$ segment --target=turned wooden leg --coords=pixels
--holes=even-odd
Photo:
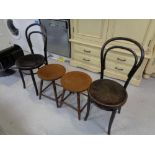
[[[66,90],[64,88],[63,90],[60,102],[60,106],[59,106],[60,108],[63,104],[64,97],[65,93]]]
[[[86,115],[84,119],[86,121],[89,115],[90,109],[90,100],[88,95],[87,104],[87,110]]]
[[[22,80],[24,90],[26,87],[24,77],[22,72],[19,68],[19,72]]]
[[[36,94],[38,97],[38,91],[36,82],[33,71],[31,69],[30,71],[32,80],[35,88]]]
[[[80,93],[77,93],[77,105],[78,117],[79,121],[81,119],[81,115],[80,102]]]
[[[57,92],[56,88],[55,81],[53,81],[53,86],[55,98],[56,103],[57,107],[59,107],[58,102]]]
[[[111,132],[111,128],[114,118],[115,118],[116,110],[113,110],[111,116],[109,123],[108,130],[108,131],[109,136]]]
[[[119,115],[121,111],[121,106],[118,110]]]
[[[39,99],[41,99],[42,91],[43,84],[43,80],[41,80],[40,85],[40,90],[39,95]]]

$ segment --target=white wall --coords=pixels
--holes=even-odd
[[[25,30],[27,26],[38,21],[37,19],[13,19],[13,24],[14,22],[15,27],[19,29],[19,36],[17,37],[13,36],[7,27],[7,19],[4,19],[3,22],[3,24],[5,31],[3,29],[3,31],[5,35],[2,36],[5,37],[9,36],[9,40],[11,44],[16,44],[20,46],[21,46],[22,49],[26,51],[30,51],[30,50],[27,43],[25,35]],[[42,37],[38,34],[34,34],[32,37],[32,42],[34,51],[37,53],[43,54],[43,41]],[[34,30],[39,30],[40,32],[40,28],[37,26],[35,26],[35,27],[31,29]]]
[[[10,46],[10,42],[8,41],[10,41],[9,36],[8,37],[5,27],[4,29],[3,21],[4,20],[0,19],[0,50],[2,50]]]

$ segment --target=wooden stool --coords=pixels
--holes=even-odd
[[[39,78],[41,79],[40,85],[40,89],[39,98],[40,100],[42,95],[48,98],[56,101],[57,108],[58,106],[59,108],[58,101],[58,100],[61,95],[57,97],[56,85],[55,80],[58,80],[59,79],[65,74],[66,70],[62,65],[56,64],[50,64],[46,65],[40,68],[37,73]],[[52,98],[44,94],[43,95],[43,91],[44,91],[51,85],[53,84],[54,93],[55,97],[55,99]],[[43,89],[42,90],[43,84],[43,80],[49,81],[53,81]]]
[[[90,76],[85,73],[77,71],[71,71],[73,72],[69,72],[64,75],[61,79],[61,84],[63,88],[63,92],[62,94],[60,107],[64,103],[72,108],[78,112],[78,118],[80,121],[81,113],[85,107],[87,105],[85,104],[82,109],[80,106],[80,94],[84,91],[88,90],[89,87],[92,82],[92,80]],[[69,104],[63,101],[68,98],[72,93],[76,93],[77,95],[77,108],[76,108]],[[70,92],[64,99],[65,92],[66,90]]]

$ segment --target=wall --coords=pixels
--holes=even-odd
[[[3,21],[4,20],[0,19],[0,50],[2,50],[10,46],[9,40],[10,42],[9,37],[9,35],[8,37],[5,27],[4,29]]]
[[[38,20],[36,19],[13,19],[13,24],[14,22],[15,27],[19,29],[19,36],[13,36],[9,29],[8,30],[7,23],[7,19],[4,19],[3,22],[3,28],[4,26],[3,30],[4,34],[2,37],[7,37],[7,36],[9,37],[9,41],[12,45],[15,44],[20,45],[23,50],[31,52],[30,51],[30,50],[27,43],[25,35],[25,30],[27,26],[33,23],[38,22]],[[34,34],[32,37],[32,42],[34,51],[37,53],[38,53],[42,54],[43,52],[43,41],[42,37],[38,34]],[[32,28],[32,30],[36,30],[40,31],[40,29],[37,25],[36,27]]]

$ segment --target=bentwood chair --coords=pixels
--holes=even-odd
[[[44,64],[48,64],[47,57],[47,36],[45,26],[44,28],[41,24],[36,23],[29,25],[26,29],[25,34],[29,47],[31,51],[31,54],[25,55],[17,59],[16,63],[15,63],[17,67],[19,70],[20,75],[23,83],[23,87],[26,88],[26,87],[23,74],[22,71],[27,70],[31,71],[30,72],[31,77],[35,88],[36,94],[37,96],[38,94],[38,90],[33,70],[36,69],[37,69]],[[33,34],[38,34],[42,36],[43,37],[44,45],[44,55],[39,54],[35,54],[34,52],[32,43],[31,38]],[[30,31],[33,26],[39,26],[41,28],[41,32],[39,31]]]
[[[109,123],[108,128],[108,133],[109,135],[111,131],[111,127],[117,111],[120,113],[121,107],[126,103],[128,96],[126,89],[130,81],[137,70],[141,65],[143,61],[144,57],[144,50],[142,46],[136,41],[132,39],[123,37],[116,37],[108,40],[103,44],[101,51],[101,70],[100,79],[97,80],[92,83],[88,91],[87,114],[86,112],[85,120],[87,120],[89,114],[90,108],[90,104],[93,103],[98,107],[101,109],[105,110],[110,111],[112,112]],[[119,84],[119,83],[109,79],[105,79],[104,76],[104,71],[106,67],[106,58],[108,53],[112,50],[117,50],[115,49],[120,49],[124,51],[125,52],[129,52],[134,58],[134,63],[129,72],[127,76],[127,80],[126,80],[124,85]],[[138,57],[134,50],[128,47],[117,45],[112,44],[110,45],[111,42],[117,44],[115,43],[119,41],[123,41],[127,43],[131,43],[132,44],[140,50],[140,57]]]

